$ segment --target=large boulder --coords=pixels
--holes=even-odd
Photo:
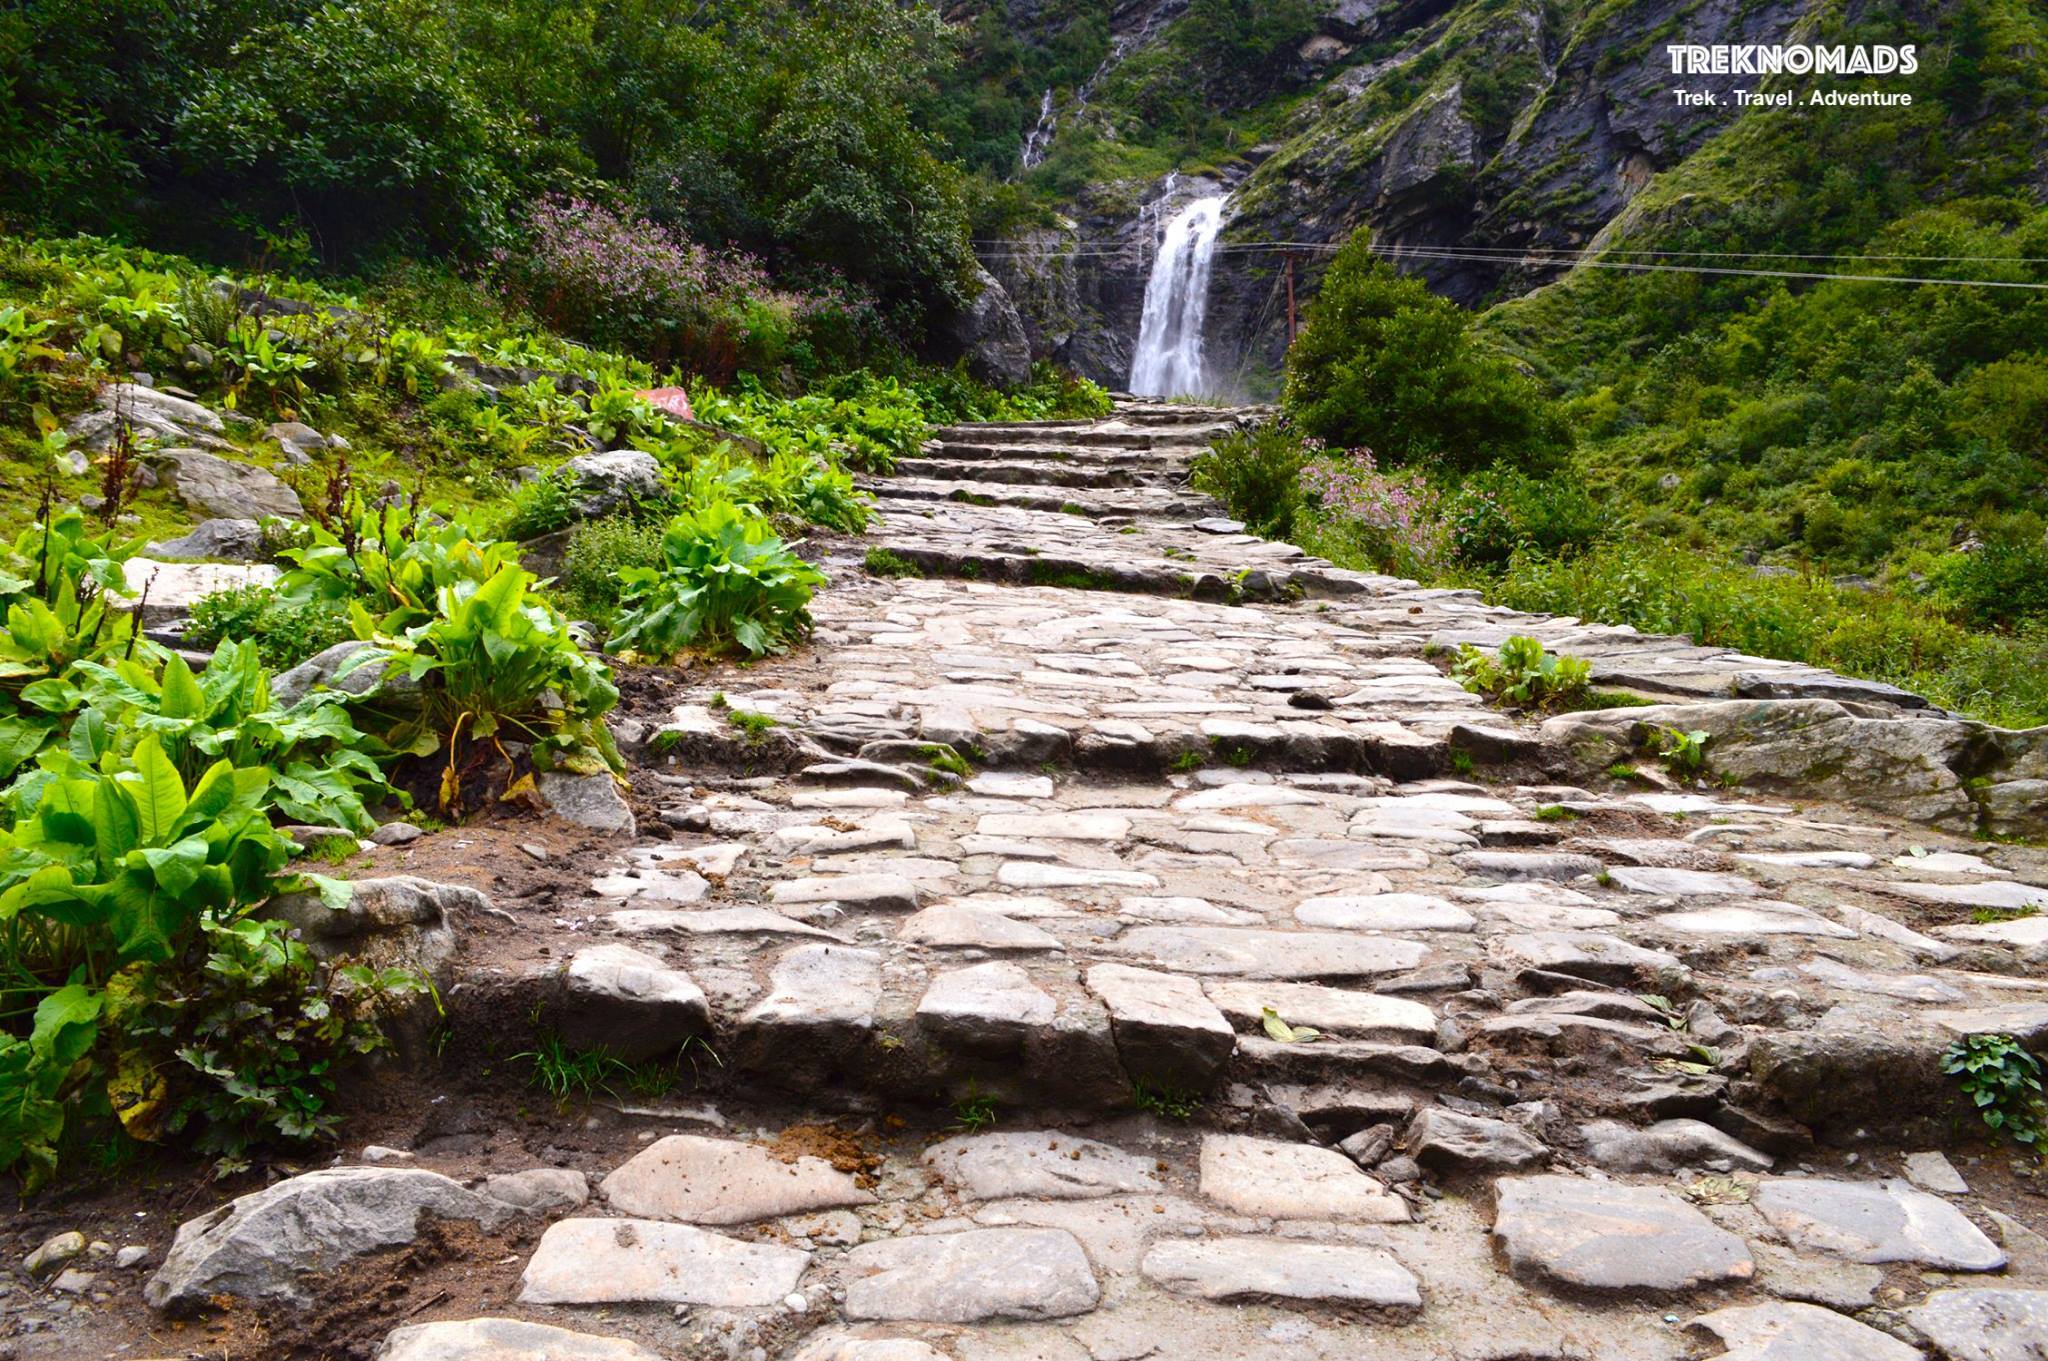
[[[146,627],[187,615],[198,601],[215,593],[248,586],[268,586],[276,580],[280,570],[267,564],[217,564],[165,561],[144,557],[126,559],[123,568],[127,590],[142,613],[142,621]]]
[[[266,908],[268,914],[297,928],[312,955],[321,960],[347,959],[377,966],[412,969],[445,987],[450,980],[449,968],[457,943],[450,917],[462,913],[481,914],[492,908],[489,898],[477,889],[405,875],[353,880],[347,902],[338,908],[328,906],[316,891],[279,895]]]
[[[168,560],[197,560],[220,559],[251,561],[262,555],[264,543],[260,521],[250,518],[211,518],[201,522],[189,533],[181,537],[152,544],[148,551],[156,558]]]
[[[2048,728],[2016,732],[1929,714],[1902,715],[1818,698],[1659,705],[1568,714],[1546,721],[1540,733],[1556,769],[1578,777],[1639,756],[1661,728],[1708,733],[1705,755],[1711,772],[1750,789],[1809,799],[1832,799],[1964,833],[1977,831],[1981,812],[1995,808],[2003,832],[2016,835],[2048,832]]]
[[[513,1218],[517,1211],[508,1205],[468,1190],[444,1175],[419,1169],[341,1168],[309,1172],[243,1197],[180,1226],[166,1260],[145,1287],[145,1300],[157,1309],[194,1308],[221,1294],[301,1305],[311,1302],[305,1279],[365,1254],[414,1241],[423,1217],[476,1222],[491,1231]]]
[[[1001,387],[1018,387],[1030,381],[1031,349],[1021,317],[1004,288],[986,269],[976,265],[974,275],[977,290],[971,302],[958,313],[951,324],[950,335],[964,357],[971,374],[982,381]]]
[[[297,494],[273,474],[262,468],[192,448],[167,448],[147,456],[162,485],[166,485],[183,504],[206,515],[218,517],[302,519],[304,510]]]
[[[113,383],[99,391],[92,409],[73,418],[65,428],[75,444],[99,453],[112,447],[124,423],[135,436],[154,441],[172,441],[213,449],[233,447],[223,438],[224,422],[219,414],[201,404],[134,383]]]
[[[569,460],[559,468],[558,475],[573,486],[578,497],[578,509],[585,518],[605,516],[627,508],[635,499],[649,499],[659,496],[662,490],[660,463],[651,455],[639,450],[626,449],[583,454]]]

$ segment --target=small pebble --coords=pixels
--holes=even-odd
[[[120,1248],[115,1257],[114,1264],[117,1269],[130,1269],[147,1261],[150,1256],[150,1248],[142,1245],[129,1245]]]

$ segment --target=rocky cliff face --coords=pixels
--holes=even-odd
[[[1687,77],[1682,84],[1718,95],[1719,106],[1677,109],[1665,44],[1676,39],[1703,44],[1797,42],[1815,18],[1819,0],[1630,0],[1607,4],[1336,0],[1307,41],[1285,55],[1282,79],[1308,89],[1276,138],[1224,161],[1214,175],[1233,190],[1225,242],[1334,242],[1367,224],[1382,244],[1424,253],[1457,248],[1577,248],[1597,237],[1651,180],[1697,153],[1739,116],[1730,94],[1745,77]],[[1097,183],[1071,205],[1062,228],[1025,233],[989,264],[1023,311],[1035,350],[1112,386],[1125,378],[1162,205],[1183,198],[1192,181],[1178,179]],[[1285,344],[1284,265],[1275,252],[1241,252],[1220,257],[1211,297],[1209,339],[1213,370],[1245,396],[1269,393]],[[1417,254],[1402,265],[1468,305],[1523,292],[1546,281],[1543,268]],[[1162,36],[1177,7],[1134,3],[1114,12],[1117,60],[1134,61]],[[1111,137],[1118,134],[1118,111],[1098,106],[1065,109],[1056,138],[1082,126]],[[1298,258],[1300,293],[1309,292],[1320,254],[1310,249]],[[1028,37],[1031,19],[1014,15]]]

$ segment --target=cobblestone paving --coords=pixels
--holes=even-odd
[[[2048,1035],[2043,856],[1812,798],[1547,774],[1541,730],[1477,702],[1426,656],[1430,643],[1531,630],[1652,697],[1843,697],[1894,714],[1918,701],[1821,672],[1578,623],[1509,617],[1472,597],[1340,570],[1245,536],[1183,486],[1185,459],[1237,415],[1137,406],[1110,423],[959,431],[885,483],[876,542],[929,575],[880,581],[836,563],[813,651],[692,683],[639,739],[641,792],[659,813],[557,922],[558,1009],[584,1036],[649,1054],[704,1036],[730,1082],[871,1135],[879,1160],[857,1168],[771,1148],[780,1130],[672,1114],[617,1151],[588,1201],[554,1209],[504,1321],[401,1327],[386,1358],[791,1357],[806,1361],[1350,1358],[1827,1361],[2048,1356],[2048,1250],[2037,1200],[2015,1203],[2001,1157],[1963,1154],[1937,1055],[1958,1034]],[[925,1148],[891,1136],[890,1111],[952,1106],[957,1129]],[[758,734],[733,724],[743,711],[776,720]]]

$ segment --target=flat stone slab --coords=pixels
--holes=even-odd
[[[2048,910],[2048,888],[2000,881],[1965,884],[1887,883],[1882,886],[1884,891],[1922,901],[1962,907],[2013,910],[2035,907]]]
[[[1333,1036],[1422,1045],[1434,1045],[1438,1020],[1429,1007],[1410,999],[1315,985],[1277,981],[1253,982],[1213,979],[1203,985],[1211,1001],[1232,1021],[1257,1030],[1268,1008],[1290,1025],[1311,1027]]]
[[[1921,1352],[1895,1338],[1829,1309],[1802,1303],[1775,1303],[1722,1309],[1694,1319],[1689,1327],[1717,1338],[1727,1348],[1716,1361],[1921,1361]]]
[[[841,1206],[872,1203],[873,1197],[851,1178],[820,1158],[805,1156],[786,1162],[762,1145],[690,1135],[674,1135],[656,1141],[605,1178],[599,1188],[610,1204],[630,1215],[695,1223],[729,1225]]]
[[[1515,1276],[1591,1291],[1681,1292],[1721,1282],[1748,1280],[1756,1269],[1743,1240],[1721,1229],[1672,1192],[1659,1188],[1603,1183],[1572,1176],[1546,1175],[1500,1180],[1494,1233]]]
[[[1106,1007],[1121,1062],[1132,1078],[1184,1089],[1205,1090],[1236,1047],[1236,1035],[1228,1021],[1195,979],[1118,964],[1098,964],[1087,970],[1086,986]]]
[[[1495,938],[1489,948],[1503,967],[1564,974],[1597,982],[1625,985],[1650,981],[1661,972],[1683,968],[1675,955],[1638,946],[1611,934],[1595,932],[1534,932]]]
[[[1155,1159],[1141,1157],[1101,1142],[1050,1132],[1002,1132],[961,1136],[946,1140],[927,1150],[922,1160],[969,1196],[983,1201],[1019,1197],[1062,1200],[1083,1199],[1126,1193],[1158,1193],[1162,1188]]]
[[[1941,1290],[1931,1293],[1921,1305],[1906,1311],[1910,1322],[1929,1338],[1948,1361],[2037,1361],[2048,1354],[2048,1290],[1986,1288]]]
[[[795,1289],[810,1260],[810,1253],[779,1245],[746,1243],[687,1225],[648,1219],[563,1219],[548,1228],[523,1273],[519,1301],[528,1304],[613,1304],[652,1302],[731,1308],[764,1307],[779,1302]]]
[[[916,1009],[917,1019],[944,1042],[967,1048],[1017,1048],[1029,1031],[1051,1026],[1058,1012],[1054,999],[1035,985],[1025,971],[1013,963],[993,962],[942,972],[932,979]]]
[[[1440,898],[1415,893],[1385,893],[1370,895],[1326,896],[1304,900],[1293,913],[1304,926],[1353,930],[1398,931],[1471,931],[1476,923],[1473,915]]]
[[[1422,1306],[1418,1280],[1387,1251],[1369,1247],[1317,1244],[1260,1238],[1237,1238],[1200,1241],[1167,1241],[1154,1245],[1145,1255],[1140,1269],[1146,1278],[1174,1293],[1213,1300],[1258,1299],[1338,1303],[1392,1311],[1413,1312]]]
[[[1550,1152],[1540,1140],[1508,1121],[1464,1113],[1440,1107],[1427,1107],[1417,1112],[1404,1139],[1408,1153],[1420,1166],[1451,1171],[1518,1171],[1538,1166],[1547,1161]]]
[[[1158,889],[1162,884],[1155,875],[1136,871],[1092,869],[1067,865],[1023,860],[1011,860],[999,865],[997,881],[1005,887],[1026,889],[1111,887],[1138,889]]]
[[[632,1341],[506,1318],[481,1318],[468,1320],[435,1322],[398,1328],[388,1335],[377,1356],[379,1361],[663,1361],[658,1355]]]
[[[602,1047],[625,1061],[638,1061],[670,1051],[709,1026],[708,1000],[688,974],[659,957],[623,944],[601,944],[580,948],[572,959],[564,977],[564,1003],[555,1019],[564,1042],[578,1048]]]
[[[963,1324],[993,1319],[1040,1320],[1090,1312],[1100,1300],[1100,1289],[1081,1245],[1072,1234],[1060,1229],[993,1228],[883,1240],[861,1245],[848,1252],[845,1314],[852,1319],[891,1319]]]
[[[1263,930],[1249,927],[1139,927],[1118,938],[1123,952],[1155,962],[1164,967],[1193,974],[1221,974],[1286,979],[1365,977],[1414,969],[1428,955],[1427,947],[1418,942],[1393,938],[1349,935],[1335,932]]]
[[[1681,1119],[1662,1120],[1641,1129],[1613,1121],[1593,1121],[1584,1128],[1588,1157],[1597,1165],[1611,1170],[1637,1172],[1669,1171],[1685,1167],[1709,1166],[1722,1171],[1740,1167],[1755,1171],[1768,1171],[1774,1159],[1701,1120]]]
[[[992,911],[943,902],[924,909],[904,919],[897,927],[896,938],[905,942],[937,948],[967,948],[1004,951],[1054,951],[1063,948],[1058,938],[1039,928]]]
[[[1203,1140],[1199,1161],[1201,1194],[1242,1214],[1278,1219],[1344,1219],[1389,1223],[1406,1222],[1410,1217],[1406,1203],[1341,1153],[1314,1145],[1286,1143],[1237,1135],[1209,1134]]]
[[[1855,939],[1858,932],[1808,911],[1784,903],[1782,911],[1758,905],[1724,905],[1661,914],[1654,923],[1662,931],[1697,935],[1750,937],[1776,935],[1795,935],[1834,939]]]
[[[976,831],[984,836],[1113,842],[1122,841],[1130,835],[1131,818],[1118,814],[1082,811],[1076,812],[1017,814],[990,814],[979,818]]]
[[[777,906],[835,904],[842,908],[875,912],[894,911],[913,911],[919,906],[920,894],[915,882],[904,876],[895,874],[846,874],[778,881],[770,889],[770,902]]]
[[[1796,1246],[1829,1252],[1853,1261],[1874,1264],[1902,1262],[1949,1270],[1989,1271],[2003,1267],[2007,1256],[1951,1204],[1898,1179],[1856,1183],[1820,1178],[1782,1178],[1762,1182],[1752,1197],[1753,1206]]]
[[[876,952],[845,947],[803,946],[791,950],[778,959],[771,972],[769,995],[747,1013],[746,1023],[758,1026],[822,1026],[864,1029],[871,1027],[880,992],[882,957]]]
[[[811,1338],[793,1357],[791,1361],[952,1361],[947,1355],[926,1343],[912,1339],[883,1337],[869,1338],[834,1332]]]
[[[1737,875],[1687,869],[1646,866],[1616,866],[1608,871],[1613,886],[1635,894],[1681,897],[1692,896],[1752,896],[1761,891],[1755,882]]]

